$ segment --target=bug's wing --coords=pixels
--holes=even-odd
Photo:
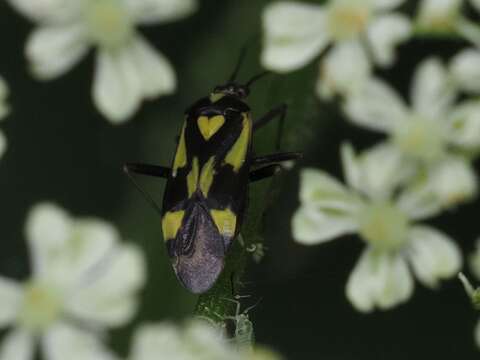
[[[169,241],[167,245],[169,254],[172,260],[175,272],[180,282],[193,293],[202,293],[208,290],[214,284],[222,270],[224,265],[225,250],[224,241],[206,208],[199,204],[194,204],[187,212],[182,226],[176,235],[175,239]]]

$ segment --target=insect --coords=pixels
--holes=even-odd
[[[247,308],[241,313],[241,304],[239,300],[243,297],[248,297],[248,295],[244,296],[240,296],[236,295],[234,300],[226,298],[224,300],[232,302],[236,304],[236,310],[234,316],[224,316],[222,321],[231,320],[233,323],[234,328],[232,332],[231,330],[232,338],[236,345],[240,349],[251,349],[255,341],[253,323],[249,320],[248,312],[258,305],[258,303],[251,306]]]
[[[212,287],[224,267],[224,259],[232,242],[239,232],[247,205],[248,191],[248,184],[273,175],[280,169],[281,163],[299,158],[301,154],[292,152],[255,156],[252,151],[252,134],[271,120],[277,117],[283,121],[286,111],[286,105],[281,105],[273,109],[255,122],[252,118],[250,108],[244,100],[249,94],[250,85],[264,74],[255,76],[244,84],[240,84],[235,81],[243,56],[241,56],[232,75],[224,85],[216,86],[209,96],[202,98],[185,110],[185,118],[178,140],[171,168],[167,167],[140,163],[128,163],[124,165],[124,170],[138,188],[161,214],[162,231],[175,274],[184,287],[194,293],[203,293]],[[130,173],[165,178],[167,182],[161,209],[136,183]]]

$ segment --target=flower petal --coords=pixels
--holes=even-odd
[[[112,360],[116,358],[104,347],[99,338],[92,333],[69,325],[66,323],[60,322],[50,327],[43,339],[42,347],[44,358],[51,360],[64,360],[68,354],[68,360],[82,360],[86,359],[93,360]]]
[[[187,360],[200,359],[224,360],[232,359],[254,359],[249,356],[245,357],[232,346],[228,346],[228,343],[214,327],[204,321],[194,320],[186,324],[185,329],[180,330],[175,326],[169,323],[150,324],[141,326],[136,332],[134,336],[134,344],[129,359],[134,360],[177,359]]]
[[[452,111],[449,115],[446,132],[448,135],[448,140],[452,143],[459,147],[467,150],[476,148],[480,146],[480,101],[475,101],[465,101],[452,110]]]
[[[180,352],[184,351],[185,347],[182,343],[182,337],[178,328],[172,324],[163,322],[155,325],[151,324],[147,325],[141,325],[135,332],[133,340],[133,344],[129,359],[135,360],[175,359],[179,358]]]
[[[413,165],[406,160],[398,149],[386,141],[369,149],[362,153],[358,159],[359,172],[360,176],[359,181],[359,190],[366,194],[371,199],[388,199],[397,187],[411,177],[414,172]]]
[[[448,156],[429,171],[430,185],[434,192],[436,197],[440,199],[443,207],[448,209],[471,200],[477,195],[477,177],[473,168],[468,160],[461,156]]]
[[[451,107],[456,95],[456,88],[446,68],[438,58],[429,58],[421,63],[417,68],[415,72],[411,90],[411,102],[414,109],[417,113],[432,120],[442,119]]]
[[[135,293],[144,285],[145,279],[145,265],[143,256],[137,247],[124,245],[119,247],[115,251],[111,253],[109,258],[105,259],[100,270],[92,273],[88,283],[76,291],[68,301],[66,307],[68,312],[76,317],[103,325],[112,326],[118,326],[123,324],[132,317],[136,309],[136,302]]]
[[[40,203],[32,208],[28,215],[25,227],[26,235],[30,248],[30,253],[32,260],[33,271],[36,277],[49,271],[58,257],[62,254],[66,243],[72,234],[72,224],[70,216],[61,208],[51,203]]]
[[[0,276],[0,328],[1,328],[13,322],[18,314],[18,308],[21,301],[22,295],[22,291],[21,286],[9,279]]]
[[[428,169],[426,176],[415,182],[409,187],[399,196],[398,204],[412,219],[424,219],[435,215],[442,210],[456,206],[474,198],[477,193],[477,180],[476,175],[472,167],[467,160],[459,156],[451,156],[445,158],[440,162]]]
[[[359,228],[353,216],[346,214],[339,214],[327,211],[323,211],[307,206],[301,206],[296,212],[292,219],[292,230],[293,236],[296,241],[305,245],[309,245],[316,244],[332,240],[342,235],[354,233]]]
[[[357,210],[360,202],[357,196],[352,193],[339,182],[328,174],[324,172],[312,168],[308,168],[301,171],[300,198],[302,204],[307,204],[314,207],[319,207],[340,212],[353,212]]]
[[[439,213],[442,209],[442,205],[440,199],[436,197],[434,192],[429,189],[425,180],[423,180],[418,183],[414,183],[401,193],[397,201],[397,206],[411,219],[415,219],[419,220],[432,217]]]
[[[393,307],[408,300],[411,296],[413,291],[413,281],[405,261],[401,256],[385,253],[376,252],[371,249],[367,249],[362,254],[348,280],[346,288],[346,293],[347,297],[357,310],[364,312],[370,312],[376,307],[385,310]]]
[[[362,170],[359,163],[358,158],[353,147],[350,143],[342,143],[341,148],[341,160],[343,172],[345,179],[346,183],[352,188],[358,191],[362,191]]]
[[[141,36],[137,36],[132,42],[130,46],[131,55],[136,66],[144,97],[151,98],[172,93],[176,90],[176,77],[172,66],[166,57],[162,54],[158,52],[147,43]]]
[[[265,68],[281,72],[286,72],[300,68],[307,64],[325,48],[329,41],[330,37],[327,30],[325,14],[323,7],[317,5],[286,1],[282,1],[273,3],[267,6],[262,17],[264,32],[264,48],[261,57],[262,64]]]
[[[219,328],[213,327],[211,323],[197,319],[189,321],[186,326],[184,335],[185,341],[185,345],[191,344],[192,348],[201,350],[202,359],[218,359],[233,360],[238,359],[239,351],[227,343],[224,336],[216,330]],[[194,356],[197,353],[193,352]]]
[[[70,282],[78,286],[83,286],[82,281],[90,281],[89,277],[91,271],[95,271],[95,267],[100,266],[102,262],[110,255],[110,252],[118,242],[120,237],[117,230],[110,224],[100,219],[86,218],[87,219],[75,220],[73,225],[71,238],[64,250],[65,267],[68,268],[69,277]]]
[[[129,48],[122,49],[115,52],[100,50],[97,58],[97,62],[95,70],[93,86],[93,98],[97,107],[103,115],[113,123],[120,123],[125,121],[133,115],[139,107],[142,97],[142,85],[136,64],[130,53]]]
[[[82,3],[78,1],[64,0],[7,0],[13,8],[35,22],[55,24],[63,24],[70,23],[77,18],[81,10]]]
[[[143,24],[147,24],[162,23],[179,19],[187,16],[193,13],[197,9],[198,5],[197,0],[126,0],[126,4],[129,9],[129,13],[135,18],[136,22]]]
[[[318,96],[328,99],[337,94],[348,96],[359,91],[365,82],[369,77],[371,73],[371,67],[370,62],[364,49],[358,41],[351,41],[349,42],[342,42],[334,46],[325,56],[320,63],[320,70],[316,88]],[[355,59],[355,66],[352,66],[352,59]]]
[[[26,47],[26,56],[30,62],[31,70],[34,76],[41,80],[49,80],[64,74],[69,70],[87,53],[89,45],[86,34],[85,28],[81,25],[75,23],[73,24],[44,27],[37,28],[29,38]]]
[[[463,90],[476,93],[480,92],[480,50],[473,48],[462,51],[451,60],[450,66],[450,70],[456,82]]]
[[[4,338],[0,346],[0,360],[30,360],[34,358],[34,340],[33,336],[26,331],[20,329],[16,329],[7,334]]]
[[[455,31],[456,22],[460,13],[463,0],[422,0],[419,5],[416,20],[419,28],[423,31],[446,32]]]
[[[459,249],[452,239],[440,232],[432,228],[425,226],[414,226],[409,232],[410,244],[408,250],[408,255],[415,273],[418,279],[427,286],[432,287],[436,287],[439,280],[449,278],[455,276],[460,270],[462,262],[462,257]]]
[[[407,17],[397,14],[391,14],[377,17],[369,26],[367,32],[367,36],[374,59],[376,63],[382,66],[391,66],[395,59],[395,55],[394,51],[398,44],[408,39],[411,34],[411,24]]]
[[[408,115],[405,105],[399,95],[383,81],[376,79],[370,79],[365,83],[360,92],[357,93],[348,98],[344,106],[344,110],[351,121],[356,124],[367,128],[376,131],[391,133],[397,125],[403,123]]]

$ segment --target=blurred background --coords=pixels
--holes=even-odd
[[[119,227],[124,238],[139,244],[148,258],[149,281],[144,291],[140,311],[131,326],[113,332],[112,343],[121,354],[127,350],[132,329],[138,323],[169,319],[181,319],[192,314],[197,299],[180,286],[171,269],[163,244],[159,217],[135,189],[121,171],[123,162],[138,161],[165,165],[170,164],[185,108],[228,77],[244,44],[249,43],[247,59],[239,75],[243,81],[260,71],[261,28],[260,15],[267,1],[203,0],[196,14],[181,21],[141,29],[147,39],[172,61],[178,77],[178,89],[174,95],[147,102],[130,122],[119,126],[110,125],[95,109],[91,99],[93,60],[92,54],[64,76],[49,82],[38,82],[30,76],[24,53],[24,44],[33,26],[2,1],[0,5],[1,45],[0,73],[10,86],[12,114],[1,124],[10,145],[0,164],[1,233],[0,274],[19,279],[27,278],[30,270],[23,228],[27,211],[32,205],[45,200],[56,202],[76,216],[96,216],[110,221]],[[322,103],[315,97],[314,90],[318,69],[314,61],[310,66],[290,74],[269,76],[255,84],[248,101],[256,118],[283,101],[289,105],[282,150],[302,150],[306,155],[293,170],[285,173],[275,180],[281,185],[265,216],[264,237],[268,250],[261,264],[249,263],[241,294],[252,296],[244,304],[260,303],[249,313],[255,325],[257,342],[271,346],[290,359],[423,359],[472,359],[480,357],[473,340],[473,330],[479,316],[472,309],[460,283],[455,279],[443,283],[437,291],[428,290],[417,283],[414,297],[408,302],[389,311],[366,315],[356,312],[345,298],[344,285],[364,245],[356,236],[346,237],[320,246],[306,247],[293,243],[290,230],[290,219],[298,204],[298,172],[300,167],[311,166],[323,169],[341,178],[338,149],[341,142],[348,139],[359,149],[370,146],[382,137],[347,124],[335,103]],[[465,44],[455,40],[425,39],[411,41],[401,47],[395,70],[380,72],[405,95],[414,66],[428,54],[436,54],[447,59]],[[479,204],[475,202],[436,218],[432,224],[456,239],[466,255],[472,250],[480,229],[478,224]],[[273,138],[278,128],[272,123],[255,136],[255,151],[260,154],[274,151]],[[141,178],[141,183],[160,203],[163,193],[164,181]]]

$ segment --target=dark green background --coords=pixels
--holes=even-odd
[[[143,293],[141,308],[135,322],[182,318],[191,314],[196,298],[188,293],[177,283],[166,257],[162,242],[159,217],[139,195],[121,172],[122,162],[134,160],[168,165],[172,156],[175,136],[179,129],[185,107],[226,79],[243,45],[250,41],[248,58],[240,76],[244,80],[261,70],[258,62],[261,36],[260,14],[267,1],[202,1],[198,12],[185,20],[166,25],[141,29],[147,38],[173,62],[177,72],[179,84],[177,94],[146,103],[131,121],[124,125],[114,126],[101,117],[92,104],[91,95],[93,60],[92,53],[64,77],[45,83],[37,82],[29,74],[23,52],[26,39],[33,27],[29,22],[13,11],[2,1],[0,5],[1,44],[0,71],[10,85],[13,114],[0,125],[8,137],[9,149],[0,162],[1,236],[0,275],[23,279],[30,273],[23,229],[26,213],[32,205],[45,200],[56,202],[76,216],[98,216],[117,224],[125,238],[138,244],[148,256],[149,282]],[[428,290],[417,283],[415,295],[409,302],[390,311],[364,315],[353,310],[344,295],[344,285],[363,247],[357,237],[345,237],[321,246],[303,247],[292,242],[289,225],[291,216],[298,204],[298,167],[283,176],[281,191],[265,219],[265,238],[269,250],[261,265],[250,264],[242,293],[252,295],[245,305],[263,299],[251,313],[258,342],[273,346],[290,359],[439,359],[474,359],[480,356],[473,342],[473,329],[478,319],[457,280],[447,282],[437,291]],[[346,124],[336,105],[318,102],[313,93],[317,72],[316,62],[306,68],[285,76],[271,76],[256,84],[249,100],[256,117],[284,100],[290,105],[283,149],[305,151],[306,155],[299,166],[316,166],[341,177],[338,150],[341,141],[348,139],[359,149],[370,146],[382,137]],[[414,66],[428,54],[437,54],[447,58],[464,45],[458,41],[425,39],[410,42],[402,47],[399,62],[393,70],[381,72],[405,94]],[[471,203],[430,222],[456,238],[466,252],[472,250],[480,228],[478,224],[478,203]],[[270,140],[277,130],[272,124],[259,133],[255,146],[258,154],[274,150]],[[121,352],[128,350],[131,327],[114,331],[113,344]],[[162,181],[142,179],[142,183],[160,202],[163,189]]]

